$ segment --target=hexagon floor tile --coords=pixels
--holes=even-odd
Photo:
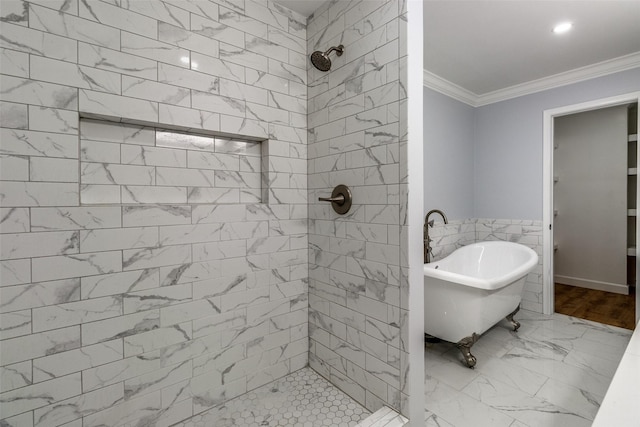
[[[326,426],[353,427],[369,416],[370,412],[312,370],[307,367],[231,400],[222,406],[211,409],[177,425],[174,427],[226,427],[230,426],[263,427],[295,426],[308,427]]]

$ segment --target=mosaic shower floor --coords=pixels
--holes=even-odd
[[[298,426],[302,427],[333,426],[348,427],[355,426],[370,415],[370,412],[331,384],[311,369],[307,367],[231,400],[222,406],[213,408],[173,427],[225,427],[232,426],[253,427]]]

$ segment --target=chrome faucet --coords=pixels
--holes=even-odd
[[[429,220],[430,216],[435,213],[439,214],[443,219],[445,224],[449,224],[445,214],[441,210],[437,209],[433,209],[428,212],[425,218],[424,229],[424,262],[427,263],[431,262],[431,255],[432,249],[430,245],[432,240],[429,236],[429,227],[434,227],[434,220]]]

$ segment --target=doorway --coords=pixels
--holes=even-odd
[[[637,134],[636,129],[629,131],[629,117],[638,114],[627,105],[620,105],[556,117],[554,123],[554,292],[556,312],[629,329],[635,325],[635,302],[633,294],[635,274],[627,268],[627,262],[635,267],[635,258],[627,255],[628,247],[635,247],[636,173],[637,168],[635,142],[628,142],[630,133]]]
[[[637,322],[640,313],[628,310],[639,306],[636,289],[637,251],[638,218],[635,212],[638,189],[634,175],[626,184],[627,174],[637,172],[637,116],[638,91],[630,94],[544,111],[544,140],[543,151],[544,159],[543,220],[545,225],[543,234],[543,309],[545,314],[558,312],[599,322],[632,329]],[[554,169],[554,155],[560,162],[564,156],[558,153],[558,143],[555,139],[556,131],[566,122],[570,122],[581,113],[592,112],[618,106],[626,112],[628,106],[635,103],[637,107],[631,111],[629,123],[635,127],[633,132],[623,129],[629,140],[629,152],[633,158],[628,166],[625,158],[617,173],[616,180],[608,182],[610,189],[614,186],[629,189],[631,205],[625,207],[616,214],[618,226],[617,238],[607,239],[617,233],[605,234],[596,239],[593,225],[587,225],[579,239],[587,238],[578,244],[577,260],[582,262],[583,268],[579,268],[580,262],[565,259],[572,248],[567,238],[567,230],[572,228],[574,219],[567,221],[569,211],[580,212],[584,207],[569,205],[565,186],[561,207],[566,216],[562,217],[554,200],[554,193],[562,194],[557,184],[561,178]],[[608,262],[602,254],[610,252],[602,248],[606,240],[611,240],[618,248],[615,262]],[[620,205],[620,197],[616,200],[587,205],[589,210],[596,210],[602,207],[607,208],[609,203]],[[617,272],[611,281],[599,276],[612,263]],[[565,163],[575,163],[580,156],[567,156],[564,152]],[[575,266],[582,273],[593,265],[597,265],[590,274],[576,274]],[[560,257],[554,256],[557,250],[562,250],[556,239],[560,240],[565,251]],[[602,218],[595,220],[595,229],[604,228]],[[593,256],[592,261],[585,263],[581,256],[589,253]],[[566,171],[567,186],[571,180],[571,173]],[[580,176],[574,174],[573,180],[580,183]],[[628,249],[626,243],[627,238],[631,244]],[[607,197],[611,196],[612,191],[607,191]],[[586,188],[587,197],[591,188]],[[627,204],[627,193],[623,204]],[[604,212],[605,217],[611,213]],[[612,290],[618,294],[607,292]],[[601,151],[600,156],[606,155]]]

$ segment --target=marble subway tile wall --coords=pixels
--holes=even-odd
[[[538,265],[527,277],[525,284],[522,302],[522,307],[531,311],[542,313],[542,282],[543,262],[542,258],[543,244],[542,222],[537,220],[484,219],[473,218],[464,220],[452,221],[446,225],[440,222],[430,229],[434,260],[442,259],[458,248],[476,242],[498,240],[515,242],[523,244],[535,250],[539,257]]]
[[[401,229],[404,224],[401,191],[406,171],[401,152],[406,149],[406,117],[404,71],[406,21],[402,17],[404,7],[403,1],[375,1],[329,2],[310,17],[307,29],[308,54],[344,44],[344,55],[331,54],[332,69],[325,73],[308,65],[309,95],[309,233],[310,279],[309,296],[310,366],[373,412],[384,405],[404,410],[404,389],[408,380],[403,334],[407,293],[403,291],[401,248]],[[353,193],[353,206],[346,215],[337,215],[326,202],[318,202],[318,197],[327,197],[338,183],[348,185]]]
[[[12,427],[134,425],[168,426],[308,365],[308,268],[306,19],[267,0],[135,0],[1,0],[0,23],[0,424]]]

